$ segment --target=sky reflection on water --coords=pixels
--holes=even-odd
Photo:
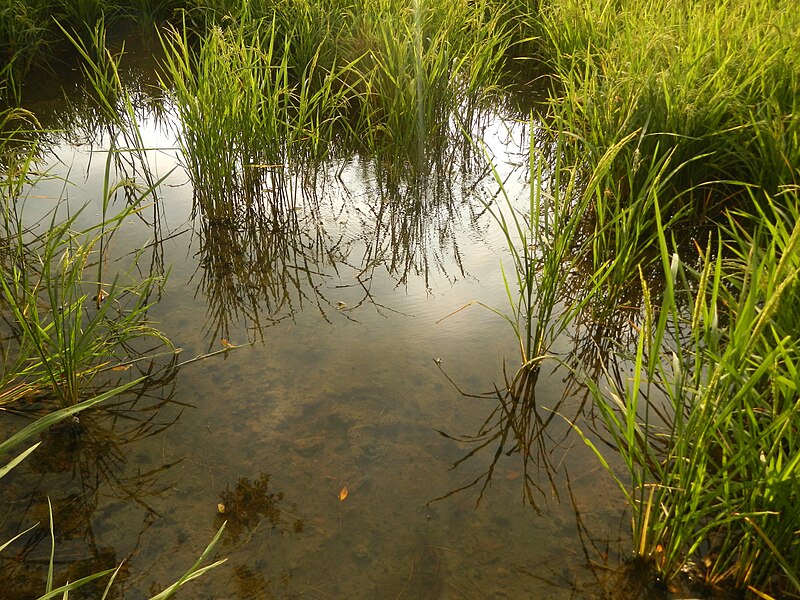
[[[608,575],[590,565],[612,560],[627,532],[618,491],[565,421],[579,414],[580,398],[562,400],[565,374],[544,368],[535,387],[536,408],[547,428],[527,456],[510,439],[521,432],[502,424],[509,398],[491,391],[504,383],[504,368],[516,370],[517,342],[504,320],[477,305],[455,312],[474,300],[503,310],[508,302],[500,270],[506,243],[487,207],[498,187],[481,162],[428,177],[420,187],[388,182],[378,163],[354,155],[326,165],[312,184],[286,179],[294,196],[277,211],[266,200],[223,220],[194,212],[194,196],[165,122],[143,127],[151,170],[163,181],[157,208],[129,221],[115,239],[114,257],[147,247],[142,265],[169,275],[149,315],[181,351],[178,361],[221,348],[222,340],[245,347],[173,371],[167,357],[158,372],[169,372],[158,400],[90,412],[79,427],[51,434],[38,457],[13,474],[5,493],[9,513],[2,534],[46,517],[46,495],[55,505],[58,564],[97,570],[126,560],[115,597],[143,598],[171,581],[193,562],[224,518],[230,521],[216,555],[229,561],[180,594],[184,598],[442,598],[600,598]],[[69,211],[88,201],[79,223],[86,226],[97,219],[105,156],[100,137],[90,143],[58,146],[49,173],[67,178],[39,184],[25,204],[27,219],[39,220],[67,195]],[[509,192],[525,206],[527,125],[492,116],[482,135]],[[49,542],[40,534],[12,562],[17,598],[41,585]],[[486,422],[502,433],[465,461]],[[149,424],[137,434],[136,421]]]

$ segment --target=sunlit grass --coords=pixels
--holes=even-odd
[[[460,126],[470,127],[498,87],[504,55],[511,41],[497,14],[482,5],[472,6],[453,1],[435,4],[421,1],[410,5],[388,0],[370,0],[358,3],[333,3],[324,11],[310,2],[283,2],[266,12],[249,3],[230,16],[217,16],[206,32],[200,32],[199,48],[194,46],[195,33],[186,22],[163,37],[166,56],[162,85],[174,99],[181,123],[180,141],[196,188],[218,198],[242,196],[240,192],[266,179],[280,179],[286,172],[314,166],[341,149],[354,147],[402,168],[425,169],[441,156]],[[297,14],[320,15],[322,30],[296,18]]]
[[[613,439],[628,467],[627,476],[619,479],[633,509],[636,549],[670,579],[684,569],[710,583],[749,587],[777,597],[800,593],[796,566],[800,551],[796,533],[800,527],[794,507],[799,497],[800,457],[798,407],[800,380],[796,367],[800,346],[797,341],[798,246],[800,239],[797,217],[799,205],[796,188],[779,200],[795,207],[784,213],[769,196],[761,199],[766,213],[756,216],[732,215],[731,226],[723,230],[724,237],[712,237],[703,252],[701,269],[695,272],[670,251],[665,237],[660,238],[667,285],[657,306],[646,281],[641,281],[646,300],[638,344],[628,381],[606,382],[610,391],[591,383]],[[756,219],[754,233],[748,233],[738,224],[742,218]]]
[[[334,126],[344,90],[333,88],[334,79],[327,77],[320,89],[312,89],[310,82],[315,80],[318,67],[314,58],[297,79],[290,69],[293,35],[278,35],[276,19],[253,18],[246,27],[212,27],[197,52],[192,48],[186,30],[173,29],[163,40],[166,52],[163,85],[173,95],[180,120],[179,138],[187,169],[194,184],[199,205],[216,218],[222,218],[241,201],[250,202],[262,197],[266,186],[281,188],[280,182],[289,169],[302,167],[306,160],[319,161],[326,156],[334,134]]]
[[[675,164],[687,164],[681,188],[713,180],[746,181],[776,192],[779,185],[795,181],[800,149],[798,110],[800,59],[798,48],[800,17],[792,2],[754,3],[737,0],[714,2],[656,2],[644,0],[619,4],[597,0],[588,1],[554,0],[543,7],[541,17],[546,35],[541,46],[560,83],[557,101],[568,105],[564,124],[585,138],[585,151],[592,153],[638,130],[644,135],[629,163],[658,162],[669,154]]]
[[[250,214],[269,214],[277,232],[292,222],[296,188],[327,158],[356,151],[380,162],[398,181],[448,164],[462,131],[474,136],[476,122],[501,91],[510,60],[542,60],[552,85],[544,116],[531,118],[530,194],[522,211],[515,210],[496,171],[498,196],[487,204],[506,237],[513,267],[503,274],[510,308],[502,309],[520,344],[520,370],[505,383],[513,398],[532,396],[542,360],[554,359],[592,391],[628,472],[615,475],[633,511],[634,549],[668,579],[684,571],[709,583],[748,589],[762,596],[798,594],[797,486],[800,451],[797,444],[798,350],[798,183],[800,159],[800,16],[793,2],[610,0],[489,1],[311,0],[113,3],[84,0],[53,5],[14,2],[0,14],[0,47],[10,57],[0,77],[6,98],[20,99],[19,77],[55,43],[68,39],[86,63],[86,74],[108,119],[123,124],[117,58],[103,48],[107,22],[139,13],[173,21],[160,37],[165,52],[160,85],[178,113],[178,138],[199,210],[210,225],[205,231],[229,231]],[[147,298],[147,289],[110,282],[93,260],[117,225],[114,217],[81,236],[55,217],[38,255],[23,242],[22,224],[8,211],[4,298],[28,345],[6,355],[9,400],[51,388],[66,406],[80,402],[97,371],[116,351],[96,340],[125,340],[108,327],[111,321],[131,334],[157,335],[133,317],[145,315],[146,302],[137,300],[114,321],[108,314],[121,296]],[[557,338],[578,331],[577,324],[606,319],[627,325],[635,347],[611,343],[591,355],[554,356]],[[8,164],[7,197],[17,197],[31,168],[20,136],[3,147]],[[87,312],[88,285],[112,295]],[[158,183],[150,179],[135,194],[142,204]],[[631,367],[629,380],[608,362]],[[33,255],[40,258],[37,269],[21,268]],[[105,199],[117,190],[107,177]],[[141,146],[135,133],[125,141]]]
[[[657,13],[649,3],[628,4],[622,13],[609,3],[552,3],[543,12],[557,80],[541,130],[546,141],[530,145],[531,203],[524,213],[501,207],[493,209],[509,243],[514,271],[505,274],[511,309],[509,319],[519,340],[523,367],[554,359],[593,392],[615,449],[628,469],[622,474],[589,435],[585,437],[622,488],[633,512],[633,548],[669,581],[685,574],[708,585],[747,590],[762,597],[795,597],[798,593],[798,527],[792,507],[797,500],[800,469],[797,362],[798,218],[795,68],[785,68],[800,58],[787,44],[797,13],[735,3],[691,5],[687,22],[685,9]],[[623,304],[639,344],[596,349],[603,355],[554,356],[549,350],[556,336],[572,333],[587,311],[597,320],[612,320]],[[577,295],[569,284],[572,270],[589,273]],[[762,26],[782,32],[764,37]]]

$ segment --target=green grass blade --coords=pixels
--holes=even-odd
[[[107,569],[66,584],[50,591],[37,598],[37,600],[51,600],[60,595],[67,594],[71,591],[81,587],[97,579],[113,573],[117,569]]]
[[[4,476],[20,463],[31,453],[39,446],[41,442],[38,442],[26,450],[0,469],[0,479]]]
[[[223,522],[213,538],[196,562],[180,577],[180,579],[163,591],[149,600],[166,600],[171,597],[186,583],[190,581],[225,562],[228,559],[223,559],[205,567],[200,567],[201,563],[206,559],[216,545],[224,530],[227,522]]]
[[[143,381],[146,377],[142,377],[103,393],[93,398],[83,401],[78,404],[58,410],[38,419],[0,444],[0,455],[5,453],[20,443],[68,417],[111,398],[125,391]]]
[[[0,553],[9,545],[19,538],[32,530],[38,526],[38,522],[32,526],[16,535],[12,538],[1,545],[0,546]]]
[[[51,544],[46,585],[46,593],[50,593],[52,591],[53,581],[54,566],[55,544],[54,523],[52,508],[52,505],[49,496],[47,497],[48,503],[49,520]]]

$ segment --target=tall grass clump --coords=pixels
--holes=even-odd
[[[166,55],[162,80],[164,86],[173,96],[180,119],[179,139],[187,170],[193,182],[199,205],[221,219],[241,201],[251,202],[259,198],[268,182],[280,189],[286,169],[300,168],[307,159],[318,161],[326,155],[333,133],[332,127],[342,92],[333,88],[331,78],[318,90],[311,89],[309,83],[315,79],[316,64],[312,61],[297,80],[292,76],[289,69],[293,43],[291,34],[282,39],[276,34],[277,20],[253,17],[244,25],[232,22],[213,27],[195,50],[189,41],[186,30],[174,29],[163,38]]]
[[[363,58],[358,65],[363,78],[363,102],[356,131],[365,137],[370,148],[390,149],[396,155],[392,159],[425,161],[425,147],[439,148],[458,130],[453,128],[453,121],[469,127],[499,84],[506,52],[512,42],[509,30],[503,26],[502,10],[492,10],[488,2],[480,2],[467,6],[457,2],[431,3],[420,0],[411,4],[386,0],[373,0],[366,3],[354,43],[356,49],[363,48]]]
[[[165,35],[164,87],[173,97],[182,121],[181,142],[193,180],[200,183],[203,177],[220,180],[221,189],[230,189],[271,172],[313,164],[339,151],[357,149],[385,162],[401,166],[428,167],[463,125],[470,129],[498,87],[511,37],[500,13],[484,1],[477,3],[380,0],[311,3],[304,0],[285,0],[267,5],[255,0],[234,8],[212,7],[205,31],[193,29],[198,14],[187,11],[184,26]],[[229,172],[227,182],[212,174],[217,170]]]
[[[574,148],[582,142],[578,136],[532,117],[529,125],[534,133],[528,155],[530,179],[527,203],[516,209],[515,199],[509,198],[498,171],[491,167],[499,191],[488,207],[506,238],[514,271],[503,273],[511,313],[498,312],[512,325],[519,344],[522,365],[537,366],[550,355],[550,349],[559,337],[588,319],[606,319],[618,312],[618,305],[631,295],[629,273],[641,267],[652,277],[658,270],[658,254],[648,247],[653,231],[676,222],[683,213],[677,210],[667,224],[659,220],[662,209],[658,199],[682,167],[671,168],[668,158],[661,164],[646,164],[647,176],[640,187],[633,189],[626,205],[609,210],[609,182],[614,179],[621,157],[642,141],[643,134],[637,130],[604,150],[591,170],[582,162],[575,163]],[[624,175],[632,182],[635,174],[629,169]]]
[[[0,7],[0,102],[10,106],[17,105],[24,100],[27,74],[34,68],[60,70],[73,59],[72,42],[64,34],[89,43],[96,27],[100,25],[116,31],[130,30],[130,24],[135,24],[145,33],[151,32],[154,25],[173,18],[180,9],[184,9],[196,4],[185,0],[58,0],[54,2],[43,0],[6,0]],[[35,81],[29,83],[38,87],[42,77],[40,72]]]
[[[12,0],[0,8],[0,105],[18,103],[21,90],[21,79],[34,63],[42,59],[48,49],[50,42],[48,34],[49,25],[47,21],[46,7],[40,3]]]
[[[723,205],[749,202],[749,195],[737,186],[704,185],[711,181],[738,181],[763,187],[774,195],[781,185],[796,183],[800,152],[798,98],[800,94],[800,14],[789,0],[761,3],[738,0],[667,2],[648,0],[620,3],[603,0],[553,0],[545,4],[536,25],[542,29],[541,51],[556,77],[551,103],[567,107],[554,113],[563,128],[583,138],[577,150],[595,164],[606,148],[638,130],[642,135],[640,141],[620,156],[608,186],[615,202],[622,207],[648,175],[650,165],[663,163],[668,156],[672,165],[683,165],[680,176],[670,182],[678,205],[689,205],[692,224],[722,214]],[[670,216],[674,207],[662,206],[665,218]],[[632,182],[626,172],[632,168],[636,172]]]
[[[14,349],[6,351],[6,357],[13,357],[14,368],[4,368],[2,387],[37,387],[54,395],[61,406],[74,405],[84,399],[98,371],[131,358],[131,341],[142,336],[155,338],[165,345],[169,343],[158,331],[147,324],[146,315],[150,290],[159,283],[156,277],[140,279],[136,276],[136,259],[130,269],[108,274],[104,266],[110,257],[104,252],[123,220],[139,210],[138,204],[133,204],[95,226],[84,230],[75,229],[80,210],[61,220],[57,211],[53,211],[43,234],[32,233],[24,223],[19,199],[6,197],[3,208],[5,213],[3,237],[4,274],[2,280],[2,310],[10,322]],[[107,202],[123,186],[107,187]]]
[[[795,508],[800,497],[800,376],[796,367],[800,358],[798,295],[800,291],[800,199],[796,188],[784,190],[780,199],[757,193],[750,199],[762,211],[747,215],[731,213],[729,224],[718,236],[709,236],[697,270],[682,262],[663,235],[659,238],[666,282],[659,302],[643,277],[641,282],[645,301],[638,345],[631,359],[631,374],[627,381],[608,377],[604,387],[590,382],[610,434],[628,470],[616,476],[632,507],[635,550],[669,580],[684,572],[709,585],[747,589],[760,598],[800,597],[800,516]]]

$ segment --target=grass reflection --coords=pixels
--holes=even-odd
[[[472,395],[459,390],[466,397],[497,401],[476,433],[468,435],[456,435],[439,430],[444,437],[472,447],[465,455],[453,464],[453,470],[468,461],[479,460],[479,455],[485,452],[490,456],[488,466],[471,482],[430,501],[435,502],[474,488],[478,490],[476,504],[480,503],[491,484],[503,457],[518,456],[520,472],[512,471],[513,478],[521,477],[524,500],[532,509],[541,514],[552,499],[558,501],[560,494],[557,482],[558,470],[554,456],[555,451],[560,448],[564,438],[563,429],[553,431],[553,423],[564,425],[559,413],[571,406],[568,397],[562,396],[553,402],[543,402],[537,399],[536,387],[540,374],[540,365],[532,365],[516,371],[512,378],[506,372],[505,385],[488,394]],[[574,412],[579,413],[582,408],[582,402]],[[448,380],[455,384],[445,373]]]
[[[119,550],[125,552],[128,559],[136,555],[144,533],[162,513],[156,501],[163,492],[172,486],[167,474],[180,460],[143,469],[130,463],[131,450],[145,438],[163,433],[179,419],[184,407],[174,399],[177,369],[177,355],[165,363],[151,362],[138,368],[139,374],[149,377],[131,389],[130,393],[97,409],[83,412],[44,431],[40,437],[41,447],[6,480],[16,494],[6,496],[5,501],[13,510],[13,519],[4,522],[0,539],[8,539],[26,523],[48,522],[48,492],[53,506],[57,557],[54,582],[59,585],[120,564]],[[10,598],[36,598],[45,588],[50,537],[46,527],[38,527],[15,544],[14,553],[0,553],[0,568],[11,585],[3,592]],[[98,542],[108,536],[96,532],[103,520],[96,510],[107,497],[140,505],[147,515],[137,532],[133,532],[123,550]],[[79,598],[94,598],[100,596],[108,581],[103,579],[96,586],[88,585],[72,593]],[[26,417],[34,417],[48,410],[39,403],[17,408],[15,412]],[[126,567],[117,575],[113,598],[123,589],[130,574]],[[52,495],[55,481],[62,494]],[[75,555],[85,557],[77,562],[66,557]]]
[[[390,164],[365,157],[362,164],[355,158],[344,167],[319,165],[312,171],[289,175],[282,169],[263,170],[250,181],[255,187],[247,191],[238,185],[225,202],[209,203],[197,198],[195,204],[199,246],[196,272],[197,294],[207,298],[206,336],[211,340],[228,339],[239,325],[246,327],[252,340],[260,339],[263,329],[285,319],[291,319],[309,303],[328,321],[334,312],[355,320],[357,308],[368,304],[381,314],[392,311],[372,295],[374,278],[387,275],[401,287],[413,280],[421,280],[429,290],[433,275],[441,275],[452,282],[465,277],[459,235],[465,224],[482,236],[480,219],[485,208],[479,204],[462,202],[453,185],[471,186],[473,193],[483,189],[488,171],[476,172],[471,153],[458,153],[459,161],[426,174],[411,174]],[[352,291],[346,304],[338,299],[344,287]]]
[[[324,279],[323,264],[332,257],[342,253],[341,240],[332,239],[319,227],[292,207],[261,202],[248,205],[233,215],[225,210],[222,216],[208,213],[198,220],[200,243],[198,255],[198,292],[207,299],[206,333],[211,340],[230,337],[232,325],[244,324],[255,340],[259,339],[264,328],[294,315],[308,301],[315,303],[321,311],[335,310],[336,302],[326,298],[321,288]]]
[[[292,532],[299,533],[303,531],[305,521],[294,514],[298,511],[293,505],[289,505],[290,510],[285,509],[284,492],[270,490],[270,475],[262,472],[259,477],[252,480],[246,477],[240,477],[232,490],[229,485],[219,495],[218,514],[214,528],[218,528],[225,519],[229,522],[224,539],[225,543],[236,544],[244,534],[250,539],[258,528],[284,533]]]

